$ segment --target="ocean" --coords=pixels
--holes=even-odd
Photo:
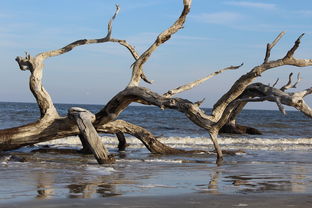
[[[215,163],[216,156],[203,154],[165,155],[153,155],[134,137],[126,135],[127,141],[130,145],[125,152],[118,152],[117,148],[118,142],[114,135],[101,134],[101,138],[111,153],[115,154],[116,162],[111,165],[98,165],[96,161],[92,155],[82,155],[69,150],[77,150],[81,148],[80,140],[76,137],[68,137],[39,144],[0,154],[0,202],[22,201],[36,199],[87,198],[99,198],[117,196],[148,196],[173,195],[189,193],[211,194],[282,193],[312,193],[312,121],[298,111],[288,111],[286,116],[277,111],[269,110],[244,110],[237,118],[237,123],[257,128],[264,135],[239,135],[223,134],[219,135],[219,143],[224,150],[243,150],[237,154],[225,156],[223,166]],[[181,113],[171,110],[161,110],[155,107],[137,106],[130,106],[121,114],[119,118],[143,127],[149,130],[164,143],[173,147],[187,149],[213,150],[213,146],[206,131],[193,124]],[[0,102],[0,129],[8,128],[26,124],[37,120],[40,114],[35,103],[22,103]],[[69,108],[74,106],[85,108],[95,113],[103,107],[98,105],[58,104],[56,106],[61,115],[66,115]],[[67,150],[64,152],[43,152],[37,151],[43,147],[58,150]],[[26,158],[24,162],[16,161],[13,157]],[[209,108],[204,111],[209,112]]]

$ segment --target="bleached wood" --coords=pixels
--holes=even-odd
[[[41,119],[44,119],[47,123],[52,120],[58,117],[59,116],[57,111],[50,96],[43,86],[42,84],[43,68],[43,63],[39,60],[30,56],[27,52],[25,57],[18,57],[15,59],[17,62],[21,70],[25,71],[26,70],[30,71],[29,85],[30,89],[36,100],[39,108],[40,109]]]
[[[231,66],[217,71],[212,73],[205,77],[190,83],[186,84],[174,89],[170,90],[166,93],[165,92],[164,97],[170,97],[174,95],[191,89],[197,86],[211,78],[227,70],[234,70],[239,68],[244,64],[242,63],[241,65],[235,66]]]
[[[75,48],[76,47],[88,44],[92,44],[103,43],[110,41],[112,32],[112,25],[113,21],[116,17],[120,9],[118,5],[116,5],[116,10],[113,16],[110,20],[108,24],[108,30],[106,36],[102,38],[96,39],[83,39],[75,41],[69,44],[62,48],[55,50],[44,52],[40,53],[35,57],[43,60],[49,57],[57,56],[68,52]]]
[[[167,29],[158,35],[158,36],[154,43],[137,59],[133,66],[133,70],[131,79],[127,87],[138,86],[140,81],[143,70],[142,68],[151,55],[160,45],[164,43],[171,38],[171,36],[177,32],[178,30],[182,29],[186,19],[188,13],[189,13],[191,5],[192,0],[184,0],[183,2],[184,6],[183,10],[180,16],[175,22],[173,25],[172,25]]]
[[[254,96],[258,96],[257,97],[246,99],[238,100],[240,103],[241,101],[248,102],[260,102],[265,101],[278,102],[279,108],[281,112],[285,114],[285,109],[281,106],[284,105],[291,106],[295,108],[299,111],[303,113],[307,116],[311,118],[312,118],[312,113],[311,109],[306,103],[303,99],[305,96],[312,93],[312,88],[303,91],[288,93],[283,91],[279,89],[273,88],[267,85],[265,85],[261,83],[256,83],[251,85],[246,89],[251,90],[258,93],[254,94]]]
[[[301,81],[300,71],[297,76],[297,80],[293,85],[292,83],[292,79],[293,73],[290,73],[288,82],[284,86],[280,88],[281,91],[285,91],[291,88],[296,88],[297,84]]]
[[[279,41],[285,34],[285,32],[281,32],[271,44],[268,43],[267,46],[266,53],[264,61],[264,63],[267,63],[269,59],[271,54],[271,50]]]
[[[303,35],[300,35],[298,39],[296,40],[294,45],[287,53],[283,58],[272,61],[267,62],[255,67],[249,72],[238,79],[232,86],[229,91],[222,96],[216,103],[213,107],[212,113],[213,121],[218,122],[224,114],[225,109],[229,106],[229,104],[233,101],[239,96],[240,96],[245,89],[250,84],[259,76],[264,72],[270,69],[275,68],[282,66],[289,65],[300,67],[312,66],[312,59],[297,59],[293,57],[294,52],[296,51],[300,44],[300,41]],[[276,45],[279,39],[280,34],[274,41]]]
[[[111,158],[107,149],[102,142],[97,132],[92,123],[95,121],[95,115],[90,112],[90,111],[80,108],[76,107],[73,107],[68,110],[68,117],[76,123],[79,129],[81,136],[87,145],[91,150],[94,156],[99,164],[111,163],[113,160],[112,156]]]

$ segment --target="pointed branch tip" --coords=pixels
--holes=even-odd
[[[191,5],[192,1],[193,0],[183,0],[184,5],[188,6]]]
[[[274,40],[271,44],[269,42],[267,45],[266,50],[266,54],[264,59],[264,63],[267,63],[269,59],[271,54],[271,50],[279,41],[285,34],[285,33],[283,30]]]
[[[240,65],[235,66],[231,66],[228,68],[233,69],[237,69],[243,66],[244,64],[245,63],[241,63]]]
[[[194,103],[195,105],[199,107],[205,100],[205,98],[203,98],[203,99]]]
[[[279,78],[277,78],[277,79],[273,85],[272,87],[275,87],[279,80]]]

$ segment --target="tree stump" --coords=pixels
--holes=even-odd
[[[95,121],[95,115],[93,114],[89,111],[88,110],[76,107],[73,107],[68,110],[68,116],[71,120],[75,121],[79,129],[80,133],[80,139],[84,142],[81,142],[89,148],[92,152],[96,159],[99,164],[111,163],[114,161],[113,157],[109,155],[109,153],[107,149],[102,142],[97,132],[92,123]]]

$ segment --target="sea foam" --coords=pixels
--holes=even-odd
[[[225,149],[232,149],[273,150],[306,150],[304,151],[312,150],[312,138],[262,138],[258,137],[254,138],[244,137],[219,137],[218,141],[221,146]],[[213,148],[213,144],[209,137],[162,137],[157,140],[169,146],[176,148],[183,148],[200,149],[207,150],[207,148]],[[78,137],[73,136],[42,143],[38,145],[48,145],[61,148],[64,147],[80,147],[81,145],[80,141]],[[102,136],[101,139],[105,145],[109,148],[116,148],[118,144],[117,138],[112,136]],[[126,138],[128,145],[130,146],[126,148],[145,148],[141,141],[134,137],[128,137]]]

